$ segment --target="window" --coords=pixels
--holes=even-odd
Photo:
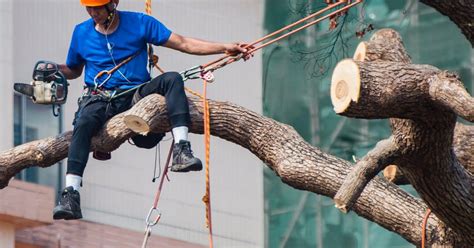
[[[34,104],[28,97],[17,94],[15,94],[14,99],[14,144],[15,146],[32,141],[56,135],[62,131],[61,121],[61,117],[58,118],[53,116],[51,106]],[[58,192],[62,187],[62,173],[61,162],[46,168],[32,167],[22,171],[16,175],[17,179],[48,186],[55,188]]]

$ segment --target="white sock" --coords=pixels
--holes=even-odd
[[[80,176],[75,175],[71,174],[67,174],[66,177],[66,187],[72,186],[74,189],[75,190],[79,191],[80,187],[81,187],[82,177]]]
[[[181,140],[187,141],[188,139],[188,127],[184,126],[179,126],[181,127],[176,127],[172,129],[173,137],[174,135],[174,140],[175,144],[179,143],[180,139]]]

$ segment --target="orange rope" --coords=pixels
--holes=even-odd
[[[202,199],[206,206],[206,225],[209,230],[209,242],[210,248],[213,248],[213,243],[212,224],[211,213],[210,190],[210,173],[209,169],[210,151],[210,113],[209,106],[208,102],[206,98],[207,90],[207,81],[203,80],[204,84],[203,95],[200,94],[186,87],[185,86],[185,90],[203,100],[204,118],[204,137],[206,153],[205,156],[206,190],[205,194]],[[167,176],[167,170],[169,163],[170,157],[172,150],[171,146],[164,173],[160,182],[159,190],[158,191],[153,205],[155,209],[158,204],[164,177]],[[153,57],[153,65],[156,69],[162,73],[166,73],[158,64],[158,58],[156,55],[152,55]],[[145,0],[145,9],[147,14],[151,16],[151,0]],[[152,50],[152,45],[149,43],[149,50]]]
[[[151,15],[152,8],[151,7],[151,0],[145,0],[145,10],[148,15]]]
[[[207,92],[207,81],[203,80],[204,84],[203,95],[200,94],[194,91],[189,88],[185,87],[185,90],[191,94],[197,96],[203,100],[204,122],[204,132],[206,155],[205,153],[205,157],[206,189],[205,194],[201,200],[206,204],[206,225],[209,230],[209,238],[210,248],[213,248],[212,220],[211,213],[210,190],[210,173],[209,169],[210,153],[210,111],[208,102],[206,98]],[[165,71],[154,62],[154,67],[158,69],[162,74]],[[159,197],[159,192],[157,197]],[[156,199],[155,204],[156,206]]]
[[[211,248],[213,247],[212,221],[211,216],[211,204],[210,199],[211,195],[210,190],[210,173],[209,169],[210,151],[210,113],[209,104],[207,98],[206,99],[207,93],[207,81],[203,79],[203,94],[202,98],[203,102],[204,118],[204,137],[206,153],[205,156],[205,163],[206,185],[206,190],[205,194],[202,199],[206,206],[206,224],[209,230],[209,244]]]
[[[191,88],[184,87],[186,91],[189,91],[187,92],[198,97],[202,99],[204,99],[204,97],[200,94],[190,89]]]
[[[427,209],[427,210],[424,217],[422,227],[422,235],[421,244],[421,248],[425,248],[425,244],[426,228],[428,219],[430,214],[431,214],[431,210],[429,209]]]

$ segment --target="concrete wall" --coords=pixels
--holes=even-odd
[[[0,80],[0,115],[2,119],[0,126],[0,150],[5,150],[13,146],[13,96],[12,92],[13,82],[13,54],[12,50],[13,40],[13,27],[12,23],[13,15],[13,1],[0,1]]]
[[[263,247],[263,176],[261,162],[254,156],[240,147],[217,138],[211,138],[211,178],[214,238],[216,247]],[[145,227],[144,220],[152,204],[157,185],[152,183],[155,150],[141,150],[126,144],[112,154],[112,161],[100,162],[91,159],[85,173],[84,186],[81,192],[83,213],[86,220],[142,231]],[[34,63],[41,58],[64,63],[74,25],[87,18],[87,13],[77,0],[9,0],[0,2],[4,7],[5,3],[13,3],[13,12],[5,11],[12,17],[14,25],[12,37],[16,43],[0,47],[6,51],[13,51],[13,79],[17,81],[29,81]],[[175,32],[187,36],[221,42],[250,41],[262,36],[263,0],[154,0],[152,13]],[[160,203],[160,210],[163,215],[161,221],[153,230],[155,234],[201,244],[207,244],[208,236],[205,226],[205,208],[201,200],[205,189],[204,172],[170,175],[171,182],[166,182]],[[209,86],[209,98],[234,102],[257,112],[261,112],[261,55],[248,62],[239,62],[216,73],[217,82]],[[160,57],[160,65],[167,70],[181,71],[192,66],[210,61],[213,57],[200,57],[187,55],[159,47],[156,51]],[[76,107],[76,99],[81,94],[82,78],[71,82],[70,93],[64,116],[65,130],[72,129],[71,123]],[[204,158],[203,137],[199,135],[190,135],[195,156]],[[143,1],[122,0],[118,9],[144,11]],[[7,15],[1,13],[0,30],[8,29]],[[186,85],[201,92],[201,81],[191,81]],[[161,156],[164,161],[170,141],[161,144]],[[1,90],[0,94],[10,96],[11,89],[9,85],[6,90]],[[12,82],[1,73],[4,82]],[[9,107],[12,101],[6,101],[2,99]],[[12,137],[11,130],[5,133]],[[8,36],[0,41],[8,40]]]
[[[0,247],[5,248],[14,248],[15,246],[15,230],[14,225],[9,223],[3,222],[0,221]]]

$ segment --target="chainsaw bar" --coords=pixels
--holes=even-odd
[[[32,97],[34,96],[34,88],[31,84],[19,83],[14,83],[14,90],[18,92],[27,96]]]

